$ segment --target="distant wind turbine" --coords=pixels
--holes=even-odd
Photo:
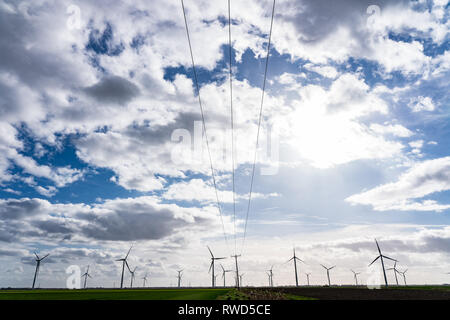
[[[312,273],[305,273],[307,277],[307,283],[308,287],[310,284],[309,278],[311,274]]]
[[[220,265],[222,269],[222,270],[223,286],[226,287],[226,273],[229,272],[233,272],[233,270],[226,270],[222,265],[221,263]]]
[[[375,240],[378,249],[379,255],[368,265],[371,266],[376,260],[380,259],[383,271],[385,282],[386,287],[388,287],[388,283],[385,269],[384,262],[383,258],[388,259],[397,262],[399,262],[396,260],[383,255],[381,252],[381,250],[378,243],[376,239]]]
[[[288,260],[288,262],[292,260],[294,261],[295,276],[296,284],[297,288],[299,286],[298,281],[297,266],[296,262],[297,260],[304,263],[304,261],[300,259],[296,256],[295,249],[295,247],[294,246],[293,252],[294,254],[292,258]]]
[[[122,261],[123,265],[122,265],[121,282],[120,288],[122,289],[123,287],[123,282],[124,276],[125,264],[130,271],[129,265],[128,267],[127,259],[129,255],[132,248],[132,246],[131,246],[128,252],[125,257],[125,258],[115,260],[118,261]]]
[[[269,286],[272,287],[273,287],[273,267],[272,265],[271,269],[267,270],[269,277]]]
[[[398,285],[399,285],[398,280],[397,273],[399,273],[398,269],[396,269],[396,266],[397,262],[395,262],[394,265],[394,267],[386,269],[387,271],[389,270],[393,270],[394,272],[396,283]]]
[[[212,286],[214,289],[215,285],[215,278],[216,280],[215,273],[215,260],[220,260],[225,259],[225,257],[221,257],[217,258],[215,257],[214,256],[208,245],[207,247],[211,255],[211,262],[209,270],[210,273],[212,269]]]
[[[353,270],[350,271],[354,274],[355,283],[357,287],[358,285],[358,280],[357,276],[361,273],[360,272],[356,272]]]
[[[143,287],[146,287],[147,278],[147,274],[144,274],[146,275],[142,278],[143,280]]]
[[[336,267],[337,266],[333,266],[328,268],[326,266],[322,265],[321,266],[326,269],[328,281],[329,286],[331,286],[329,271]]]
[[[89,273],[89,264],[86,271],[82,276],[83,277],[85,277],[84,282],[84,288],[86,288],[87,282],[87,277],[92,278],[90,274]]]
[[[130,268],[129,271],[131,274],[131,279],[130,288],[134,287],[133,286],[133,281],[135,277],[135,273],[137,268],[136,266],[132,272]]]
[[[405,287],[407,285],[406,280],[406,276],[405,275],[408,270],[408,269],[404,270],[403,272],[399,271],[399,273],[403,276],[404,282]]]
[[[34,289],[36,280],[38,275],[41,261],[42,261],[47,257],[50,255],[48,254],[41,258],[34,252],[34,253],[36,257],[36,263],[37,261],[34,277],[32,287],[32,289]]]
[[[244,274],[243,273],[239,275],[240,285],[243,286],[243,281],[242,281]]]
[[[182,274],[183,270],[178,270],[180,271],[176,271],[178,272],[178,277],[177,275],[178,281],[178,288],[182,287],[181,286],[181,284]]]

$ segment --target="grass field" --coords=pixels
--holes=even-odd
[[[427,286],[391,287],[387,289],[371,290],[364,287],[346,287],[303,287],[257,288],[245,288],[238,290],[231,288],[220,289],[200,288],[166,289],[98,289],[76,290],[51,289],[35,290],[0,290],[0,300],[450,300],[450,286]]]
[[[0,290],[0,300],[215,300],[219,297],[228,293],[231,289],[134,289],[125,289],[121,290],[117,289],[101,289],[99,290],[91,289],[85,290]]]

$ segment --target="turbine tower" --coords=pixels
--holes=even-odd
[[[147,278],[147,274],[144,274],[146,275],[142,278],[143,280],[143,287],[146,287]]]
[[[83,277],[85,277],[84,282],[84,289],[86,288],[87,282],[87,277],[92,278],[90,274],[89,273],[89,264],[86,271],[82,276]]]
[[[372,262],[372,263],[368,265],[371,266],[374,262],[380,258],[383,271],[385,282],[386,287],[388,287],[388,283],[385,269],[384,262],[383,258],[391,260],[395,262],[399,262],[396,260],[383,255],[381,252],[381,250],[378,243],[376,239],[375,240],[378,250],[379,254]]]
[[[353,270],[350,271],[354,274],[355,283],[357,287],[358,286],[358,282],[357,275],[358,275],[362,272],[356,272]]]
[[[122,261],[122,268],[121,279],[121,283],[120,287],[122,290],[123,286],[123,282],[124,276],[125,264],[130,271],[129,265],[128,267],[127,259],[132,248],[132,246],[131,246],[128,252],[125,257],[125,258],[115,260],[118,261]]]
[[[131,274],[131,279],[130,288],[134,287],[133,286],[133,281],[135,277],[135,272],[137,268],[136,266],[132,272],[130,268],[129,271]]]
[[[403,276],[404,282],[405,287],[407,285],[406,280],[406,276],[405,275],[408,270],[408,269],[404,270],[403,272],[399,271],[399,273]]]
[[[235,258],[236,274],[236,278],[235,276],[236,282],[236,286],[238,290],[240,287],[239,278],[240,280],[239,275],[238,262],[237,258],[241,256],[242,255],[238,255],[236,254],[232,256],[231,257]]]
[[[296,284],[297,288],[299,286],[298,283],[297,265],[296,262],[297,260],[304,263],[304,261],[300,259],[296,256],[295,249],[295,248],[294,246],[293,252],[294,254],[292,258],[288,260],[288,262],[292,260],[294,261],[295,276]]]
[[[215,285],[215,278],[216,280],[215,273],[215,260],[220,260],[225,259],[225,257],[221,257],[217,258],[215,257],[214,256],[208,245],[207,247],[211,255],[211,262],[209,270],[210,273],[212,269],[212,286],[214,289]]]
[[[272,287],[273,287],[273,266],[272,264],[271,269],[267,270],[269,277],[269,286]]]
[[[226,287],[226,273],[229,272],[233,272],[233,270],[225,270],[225,269],[222,265],[221,263],[220,265],[222,269],[222,272],[223,284],[224,282],[223,286]]]
[[[307,277],[307,285],[310,286],[310,283],[309,278],[311,274],[312,273],[305,273]]]
[[[32,289],[34,289],[36,280],[38,275],[39,270],[41,261],[43,261],[47,256],[48,258],[49,254],[45,255],[44,257],[40,258],[39,257],[36,253],[35,251],[34,254],[36,257],[36,263],[37,261],[34,277],[32,287]]]
[[[183,270],[178,270],[180,271],[176,271],[178,272],[178,277],[177,275],[178,281],[178,288],[182,287],[181,286],[181,284],[182,274]]]
[[[397,286],[399,285],[398,280],[397,273],[399,273],[398,269],[396,269],[396,266],[397,262],[394,262],[394,267],[386,269],[387,271],[389,270],[393,270],[394,272],[396,282]]]
[[[336,267],[337,266],[333,266],[328,268],[326,266],[322,265],[321,266],[326,269],[328,281],[329,286],[331,286],[329,271]]]

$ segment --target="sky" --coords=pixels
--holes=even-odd
[[[311,284],[326,284],[326,272],[320,265],[337,265],[331,272],[332,284],[353,284],[351,269],[360,272],[360,283],[381,283],[379,264],[367,265],[378,255],[374,238],[378,238],[383,254],[398,260],[397,269],[407,270],[407,283],[450,283],[450,257],[450,46],[448,1],[280,0],[276,2],[253,188],[247,221],[246,216],[254,160],[273,1],[263,0],[231,1],[231,58],[230,54],[227,1],[185,0],[185,5],[206,127],[204,134],[181,4],[178,0],[151,1],[127,0],[110,1],[60,0],[18,1],[0,0],[0,287],[31,287],[35,263],[33,251],[41,256],[51,253],[42,263],[37,285],[44,287],[66,287],[69,266],[78,266],[82,273],[90,266],[89,286],[118,287],[122,263],[114,261],[124,257],[130,247],[129,265],[136,269],[137,284],[147,273],[150,286],[176,286],[177,270],[184,269],[182,285],[203,286],[210,285],[208,245],[226,269],[234,269],[233,254],[242,254],[238,261],[245,285],[268,285],[267,270],[273,267],[275,285],[293,285],[295,280],[291,259],[294,246],[300,262],[300,284],[306,284],[305,272],[311,272]],[[230,58],[232,71],[233,128],[231,132]],[[216,182],[217,199],[211,173],[211,162]],[[233,276],[227,274],[227,285],[234,285]],[[394,283],[394,273],[388,272],[389,283]]]

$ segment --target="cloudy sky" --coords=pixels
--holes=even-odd
[[[122,258],[133,243],[129,265],[137,267],[138,283],[147,272],[151,285],[166,286],[176,284],[176,270],[184,269],[183,285],[209,285],[207,244],[218,257],[242,253],[240,264],[245,284],[267,285],[265,270],[274,265],[274,284],[294,284],[293,266],[285,262],[291,257],[293,245],[304,262],[300,272],[312,272],[311,283],[325,284],[326,275],[320,264],[337,265],[331,276],[334,283],[352,283],[351,269],[361,271],[361,282],[372,281],[378,271],[366,268],[377,254],[373,238],[378,238],[385,254],[399,260],[399,270],[408,269],[408,283],[450,283],[450,257],[450,101],[449,5],[447,0],[390,1],[386,0],[292,1],[277,0],[254,184],[245,243],[243,237],[258,124],[272,6],[272,0],[231,0],[235,178],[235,194],[232,190],[228,24],[227,1],[185,0],[185,4],[222,216],[218,211],[193,74],[180,1],[118,1],[52,0],[26,1],[0,0],[0,286],[31,286],[34,267],[33,251],[51,256],[43,261],[39,281],[41,287],[65,287],[69,265],[90,266],[93,286],[118,286],[121,266],[115,259]],[[225,268],[233,268],[233,259],[222,260]]]

